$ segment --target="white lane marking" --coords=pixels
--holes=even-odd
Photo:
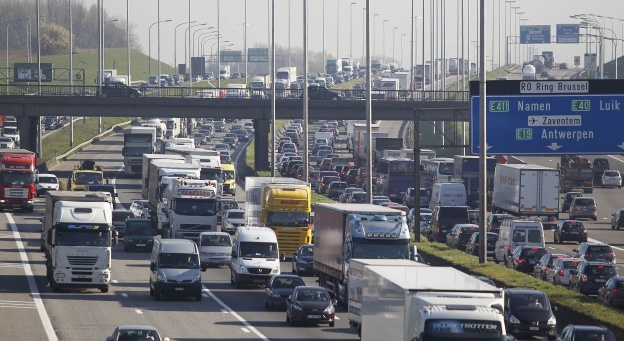
[[[138,314],[142,314],[144,313],[140,310],[136,309],[135,312]]]
[[[220,309],[222,313],[226,313],[224,314],[230,313],[225,309]],[[208,296],[207,294],[206,296]]]
[[[610,244],[592,238],[588,238],[588,242],[595,243]],[[622,251],[624,251],[624,249],[619,247],[613,246],[611,245],[612,248],[615,249]]]
[[[334,320],[339,320],[341,319],[337,316],[333,317],[336,319]]]
[[[6,213],[7,219],[12,229],[17,248],[20,254],[20,256],[27,279],[31,295],[33,299],[43,326],[45,332],[49,341],[58,341],[58,338],[55,332],[38,290],[31,267],[30,266],[26,251],[22,242],[21,237],[11,213]]]
[[[549,249],[553,249],[554,250],[556,248],[552,247],[548,247]]]
[[[271,341],[247,321],[234,311],[207,288],[203,285],[203,290],[213,299],[227,311],[231,314],[248,328],[261,339],[264,341]]]
[[[125,298],[129,297],[128,296],[128,295],[129,294],[125,293],[120,294]]]
[[[113,284],[117,284],[119,282],[117,280],[113,280],[111,281]]]
[[[245,328],[241,328],[243,332],[248,333],[250,333],[249,329]]]
[[[202,296],[208,298],[209,296],[207,294],[203,294]]]
[[[22,268],[23,266],[23,264],[19,263],[8,263],[0,262],[0,268]]]
[[[35,302],[31,301],[14,301],[0,300],[0,308],[19,308],[36,309]]]

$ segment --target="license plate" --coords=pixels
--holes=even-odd
[[[538,331],[539,329],[539,327],[529,327],[529,330],[534,331]]]
[[[175,290],[176,291],[184,291],[184,288],[180,287],[176,287]]]
[[[606,282],[606,279],[595,279],[595,282]]]
[[[595,261],[598,261],[603,262],[607,260],[604,258],[596,258]]]
[[[87,275],[75,275],[72,277],[79,278],[89,278],[89,276]]]
[[[144,247],[147,245],[145,244],[136,244],[137,247]]]
[[[266,281],[262,279],[254,279],[253,282],[258,283],[263,283]]]
[[[308,318],[313,319],[319,319],[323,316],[319,315],[308,315]]]
[[[537,263],[535,262],[537,261],[531,261],[528,263],[533,264]]]
[[[570,232],[570,234],[578,234],[578,232]]]

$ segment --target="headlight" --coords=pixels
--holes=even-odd
[[[331,305],[327,307],[323,312],[325,314],[333,314],[335,311],[335,309],[333,305]]]
[[[194,274],[193,281],[191,282],[195,283],[199,281],[200,281],[201,277],[201,275],[200,274],[196,274],[195,276]]]
[[[280,271],[279,267],[275,267],[274,269],[273,267],[272,273],[275,274],[279,274],[280,272]]]
[[[556,318],[554,315],[547,321],[547,325],[556,325]]]
[[[157,276],[157,280],[160,282],[166,282],[167,280],[167,279],[164,273],[160,272],[159,272]]]
[[[303,311],[303,308],[297,304],[295,303],[293,303],[291,307],[294,311],[295,310]]]
[[[239,265],[239,269],[238,269],[240,273],[248,273],[248,272],[245,266],[243,265]]]
[[[509,323],[514,324],[519,324],[521,323],[515,316],[511,315],[509,319]]]
[[[307,265],[308,264],[307,261],[306,261],[302,259],[298,259],[297,262],[301,264]]]
[[[272,297],[276,297],[279,298],[280,296],[280,294],[278,293],[274,293],[276,292],[272,293]]]
[[[130,238],[131,239],[126,240],[130,243],[135,241],[134,240]]]

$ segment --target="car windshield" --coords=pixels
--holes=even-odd
[[[82,173],[80,172],[75,175],[75,180],[76,184],[80,185],[93,184],[102,184],[103,182],[103,177],[102,173]]]
[[[596,331],[580,330],[576,330],[574,333],[574,340],[598,341],[615,341],[615,340],[610,333],[607,333],[603,331]]]
[[[159,256],[159,267],[162,268],[185,269],[190,269],[199,268],[199,260],[197,254],[175,253],[161,253]]]
[[[327,292],[323,290],[313,289],[305,289],[297,291],[295,298],[298,301],[322,302],[329,302],[330,298]]]
[[[201,238],[200,242],[200,246],[220,246],[231,247],[231,238],[227,235],[202,235]]]
[[[304,281],[300,278],[292,276],[293,277],[289,276],[290,277],[277,277],[273,280],[272,285],[273,288],[294,288],[298,286],[303,286],[305,285]]]
[[[240,242],[240,257],[255,258],[278,258],[277,248],[277,244],[269,242]]]
[[[161,340],[157,333],[153,330],[131,329],[126,329],[121,331],[120,330],[117,340],[121,341],[128,340],[140,340],[159,341]]]
[[[545,296],[541,295],[523,294],[520,295],[516,294],[511,297],[511,308],[514,310],[526,309],[549,310],[549,303]]]
[[[133,223],[128,225],[130,226],[126,226],[126,235],[139,236],[151,236],[152,234],[151,228],[148,222],[142,222],[140,223]]]
[[[57,183],[58,181],[56,177],[39,177],[38,179],[39,183]]]

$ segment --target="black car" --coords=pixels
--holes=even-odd
[[[565,196],[561,198],[563,199],[563,201],[561,209],[562,212],[569,212],[571,203],[572,202],[574,198],[583,196],[583,192],[567,192]]]
[[[316,87],[312,86],[308,88],[308,98],[311,100],[338,100],[342,99],[342,94],[338,92],[330,90],[324,87]],[[300,97],[303,98],[303,93]]]
[[[505,324],[507,333],[516,336],[546,336],[551,340],[555,340],[557,336],[556,319],[554,315],[548,298],[546,294],[538,290],[521,288],[510,288],[505,290],[504,297],[505,300],[504,313]]]
[[[331,199],[338,199],[338,198],[344,189],[348,187],[347,183],[346,182],[338,181],[332,181],[328,186],[326,192],[326,196]]]
[[[563,330],[560,335],[557,339],[559,341],[576,341],[581,340],[586,341],[616,341],[615,337],[607,328],[603,326],[581,325],[567,325]]]
[[[465,250],[467,254],[475,255],[479,255],[479,232],[474,232],[471,236],[470,240],[466,244]],[[494,257],[495,244],[496,244],[498,238],[498,234],[492,232],[488,232],[486,237],[487,239],[487,257]]]
[[[265,287],[264,297],[265,303],[265,307],[269,308],[269,310],[273,310],[277,307],[282,308],[286,306],[286,301],[296,287],[305,285],[304,281],[299,276],[287,274],[281,274],[272,277]]]
[[[593,243],[583,242],[578,249],[574,249],[574,258],[580,258],[587,261],[604,261],[611,262],[615,264],[616,260],[615,255],[612,248],[608,244],[600,243]]]
[[[543,280],[547,280],[546,278],[546,274],[549,269],[553,267],[555,260],[559,258],[570,258],[570,256],[566,254],[552,254],[548,253],[543,255],[539,261],[534,267],[532,275],[536,278]]]
[[[557,243],[563,244],[564,241],[575,241],[580,243],[587,242],[588,235],[587,231],[582,222],[575,220],[560,220],[554,232],[554,242]]]
[[[456,224],[453,228],[447,235],[446,239],[446,243],[449,247],[454,249],[465,250],[466,245],[469,240],[471,236],[479,230],[479,226],[472,224]]]
[[[236,148],[237,144],[237,142],[235,138],[233,137],[224,137],[222,141],[222,143],[228,144],[231,149],[232,149]]]
[[[486,222],[486,228],[488,232],[498,233],[499,232],[500,224],[505,220],[514,218],[512,215],[508,214],[490,214],[487,219]]]
[[[620,208],[621,209],[617,209],[615,213],[611,214],[612,217],[611,222],[611,228],[619,230],[622,227],[624,227],[624,209]]]
[[[313,244],[304,244],[299,246],[297,250],[294,254],[292,260],[292,272],[297,275],[301,273],[313,273],[314,246]]]
[[[617,276],[611,278],[607,281],[605,285],[598,290],[598,299],[604,302],[605,304],[615,306],[615,305],[624,306],[624,276]]]
[[[306,323],[327,323],[330,327],[334,327],[335,321],[335,310],[334,306],[336,302],[331,299],[329,294],[324,287],[297,286],[287,300],[286,315],[286,322],[295,327],[299,322]]]
[[[526,273],[533,273],[535,265],[539,263],[540,259],[546,254],[548,253],[545,248],[540,247],[522,246],[517,246],[510,255],[507,259],[507,265],[512,269]]]
[[[141,93],[138,90],[126,85],[122,83],[113,82],[111,83],[106,83],[102,84],[102,90],[101,97],[140,97]],[[98,97],[100,92],[97,92]]]
[[[615,265],[609,262],[590,262],[586,261],[579,264],[576,270],[570,270],[570,280],[569,289],[573,290],[585,295],[596,295],[601,287],[612,277],[618,276],[617,269]]]

